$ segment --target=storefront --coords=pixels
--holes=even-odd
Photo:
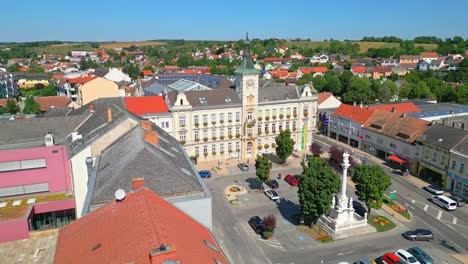
[[[447,176],[448,176],[447,180],[448,180],[447,186],[450,186],[450,188],[453,193],[458,195],[464,198],[464,199],[468,199],[468,179],[463,178],[457,175],[455,175],[450,172],[448,172]]]

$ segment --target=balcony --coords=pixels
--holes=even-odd
[[[247,120],[248,127],[251,127],[255,126],[256,122],[256,120],[254,119],[250,119],[252,120]]]

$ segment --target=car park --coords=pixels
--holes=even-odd
[[[389,264],[404,264],[404,263],[399,257],[392,253],[385,253],[382,257],[383,260]]]
[[[272,200],[278,200],[279,198],[279,197],[278,193],[274,190],[270,189],[265,189],[267,190],[264,190],[265,195],[268,197]]]
[[[289,174],[285,177],[285,181],[292,186],[296,186],[300,183],[298,181],[293,175]]]
[[[434,195],[436,196],[432,196],[429,200],[435,204],[447,210],[452,210],[450,211],[456,210],[457,206],[457,202],[443,195]]]
[[[457,207],[463,207],[465,204],[464,199],[455,195],[450,196],[447,198],[449,198],[456,202],[457,203]]]
[[[395,252],[395,253],[404,263],[409,264],[421,264],[414,256],[405,250],[404,249],[400,249]]]
[[[202,170],[200,171],[199,172],[199,176],[202,178],[211,178],[211,172],[207,170]]]
[[[433,234],[430,230],[424,229],[417,229],[413,230],[410,230],[403,233],[402,236],[407,239],[413,241],[417,240],[420,241],[431,241],[434,239],[434,235]]]
[[[434,261],[431,256],[428,255],[425,251],[418,247],[413,247],[406,250],[410,253],[421,263],[424,264],[434,264]]]
[[[258,216],[254,216],[250,218],[248,222],[249,224],[255,232],[255,233],[260,234],[262,232],[263,228],[263,223],[262,219]]]
[[[443,190],[440,189],[432,185],[430,185],[423,187],[425,190],[433,194],[438,195],[442,195],[444,193]]]
[[[248,171],[249,169],[248,164],[244,163],[240,163],[237,165],[240,169],[240,170],[244,171]]]
[[[279,188],[279,183],[275,180],[273,179],[269,179],[271,180],[266,181],[266,185],[273,189],[275,189]]]

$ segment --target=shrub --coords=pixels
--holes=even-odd
[[[273,232],[271,231],[264,231],[263,233],[263,237],[266,239],[268,239],[272,237],[273,236]]]
[[[258,150],[262,150],[262,146],[260,145],[256,148],[258,148]]]
[[[322,149],[321,145],[318,145],[320,144],[313,142],[315,143],[312,143],[311,147],[311,151],[314,156],[320,156],[321,152],[322,154]]]
[[[276,147],[276,143],[272,143],[271,147],[272,145],[272,148],[274,148]]]
[[[258,117],[258,121],[262,121],[262,117]]]
[[[212,125],[215,125],[217,123],[214,121],[213,120]]]
[[[184,141],[180,141],[180,144],[185,145],[186,141],[182,140]]]
[[[231,135],[230,133],[228,136],[229,139],[232,139],[233,137],[232,133]]]
[[[276,115],[273,115],[272,118],[274,120],[276,120],[277,116],[276,118]]]
[[[264,118],[266,119],[265,120],[267,121],[271,118],[268,116]]]
[[[296,112],[294,115],[293,113],[294,118],[298,118],[296,117],[298,116]]]
[[[263,223],[262,223],[264,231],[274,232],[273,231],[275,230],[276,226],[276,218],[272,213],[271,215],[265,216],[263,219]]]
[[[195,127],[199,128],[197,127],[199,127],[199,123],[195,123],[195,125],[194,123]]]
[[[220,140],[224,140],[225,136],[220,136]]]
[[[214,141],[218,138],[215,136],[211,138],[213,139],[212,140]]]
[[[268,149],[270,147],[269,144],[265,144],[264,147],[266,149]]]
[[[286,115],[287,119],[290,119],[291,115],[289,114]]]

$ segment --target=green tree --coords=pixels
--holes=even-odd
[[[18,104],[14,99],[11,98],[7,100],[6,109],[5,109],[7,113],[14,114],[18,113],[20,110],[20,108]]]
[[[355,184],[356,193],[359,199],[365,203],[369,211],[368,210],[368,214],[372,208],[376,209],[380,208],[383,202],[383,198],[385,190],[390,187],[391,183],[391,178],[384,171],[382,167],[376,166],[359,165],[354,167],[352,171],[352,180]]]
[[[374,93],[371,87],[371,82],[368,78],[364,77],[361,78],[356,76],[353,76],[349,81],[349,88],[347,92],[343,95],[343,101],[347,103],[360,102],[372,102],[374,97],[375,99]]]
[[[43,67],[37,66],[33,68],[31,68],[27,71],[29,72],[34,73],[42,73],[46,71],[42,68]]]
[[[395,83],[390,80],[388,80],[382,84],[378,90],[378,94],[377,95],[380,102],[387,102],[391,100],[398,92],[398,89]]]
[[[319,75],[317,76],[312,78],[312,82],[315,89],[320,92],[324,91],[324,87],[327,85],[327,81],[324,76]],[[312,76],[311,74],[308,76]],[[305,76],[309,74],[304,75]]]
[[[414,84],[413,83],[412,88],[409,94],[409,98],[412,99],[429,98],[433,97],[433,96],[428,86],[425,81],[420,81],[416,84]]]
[[[40,104],[35,101],[33,96],[29,96],[24,102],[25,103],[23,111],[24,114],[36,114],[40,113]]]
[[[275,139],[276,145],[276,155],[280,158],[282,159],[283,163],[285,163],[287,158],[292,154],[294,147],[295,141],[291,138],[291,134],[289,129],[288,129],[281,132],[280,133]]]
[[[334,75],[327,75],[325,76],[326,80],[325,91],[328,91],[334,94],[340,94],[342,89],[342,84],[338,76]]]
[[[271,162],[266,154],[261,154],[263,155],[257,155],[257,157],[255,165],[256,171],[256,176],[261,180],[259,181],[264,182],[268,181],[272,167],[272,163]]]
[[[326,163],[325,161],[318,157],[313,157],[308,159],[308,164],[302,163],[303,171],[299,178],[298,195],[301,211],[301,212],[304,217],[311,218],[315,221],[322,215],[328,211],[332,203],[333,194],[339,192],[340,183],[340,179]]]

